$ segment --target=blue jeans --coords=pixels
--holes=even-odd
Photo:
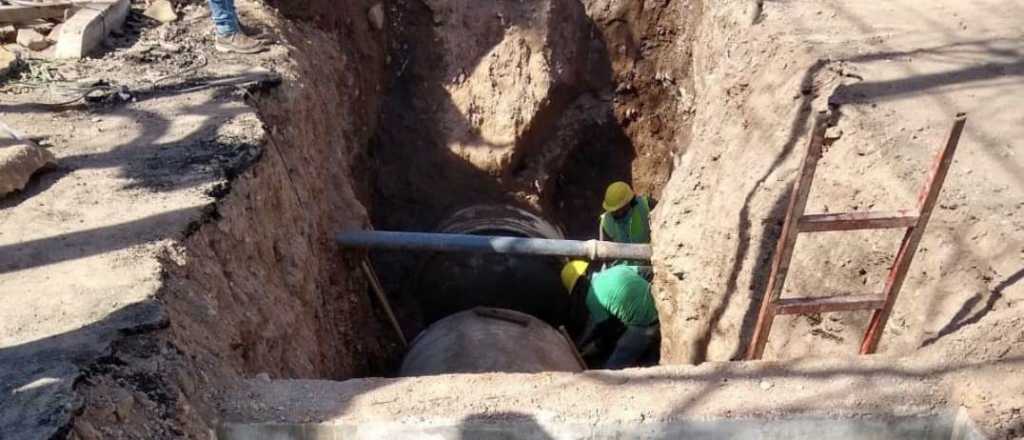
[[[216,33],[220,36],[229,36],[239,32],[239,24],[237,12],[234,4],[234,0],[208,0],[209,7],[211,12],[211,17],[215,25]]]
[[[660,338],[660,326],[657,322],[649,326],[627,326],[626,330],[618,340],[615,349],[605,364],[605,368],[614,370],[637,366],[651,350],[655,347]]]

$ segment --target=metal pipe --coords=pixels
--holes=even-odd
[[[629,244],[592,240],[582,241],[460,234],[386,231],[348,231],[336,234],[336,242],[343,247],[442,252],[489,253],[515,255],[532,255],[586,258],[593,260],[650,260],[653,253],[649,244]]]

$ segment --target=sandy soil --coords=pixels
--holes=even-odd
[[[944,142],[954,114],[964,110],[970,117],[956,159],[882,342],[882,350],[904,354],[933,343],[978,321],[989,312],[1018,307],[1023,294],[1024,251],[1022,210],[1021,113],[1021,33],[1004,11],[1021,11],[1021,2],[905,2],[884,4],[854,2],[766,2],[755,23],[742,1],[707,8],[698,38],[704,43],[694,54],[698,100],[693,141],[667,187],[664,208],[656,214],[655,253],[659,262],[663,321],[671,328],[664,358],[671,363],[739,358],[751,333],[784,213],[786,192],[803,156],[810,112],[832,104],[841,114],[839,125],[830,132],[839,138],[828,148],[811,192],[808,213],[910,209],[933,155]],[[879,293],[900,238],[901,231],[801,235],[783,297],[824,295],[834,292]],[[868,318],[865,312],[780,318],[776,322],[767,353],[770,359],[855,353]]]

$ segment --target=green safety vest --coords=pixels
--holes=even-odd
[[[650,292],[650,283],[639,274],[637,267],[626,265],[617,265],[596,273],[592,276],[586,299],[586,305],[592,322],[599,323],[612,317],[616,318],[626,325],[647,326],[658,320],[657,310]]]
[[[617,219],[609,213],[603,213],[600,217],[600,226],[606,236],[606,240],[623,243],[645,244],[650,242],[650,210],[648,198],[644,196],[638,196],[634,205],[622,218]]]

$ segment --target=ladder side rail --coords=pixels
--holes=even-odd
[[[776,249],[767,286],[762,301],[754,333],[748,349],[747,359],[761,359],[775,316],[774,302],[781,296],[798,234],[798,225],[806,206],[817,164],[821,156],[828,117],[826,111],[819,111],[816,116],[798,180],[793,184],[784,224]]]
[[[930,173],[918,196],[919,210],[917,223],[907,230],[887,279],[884,292],[886,301],[883,307],[873,312],[860,349],[860,354],[872,354],[877,350],[878,344],[915,254],[939,195],[951,164],[966,121],[966,115],[960,112],[955,119],[945,146],[937,155]]]

